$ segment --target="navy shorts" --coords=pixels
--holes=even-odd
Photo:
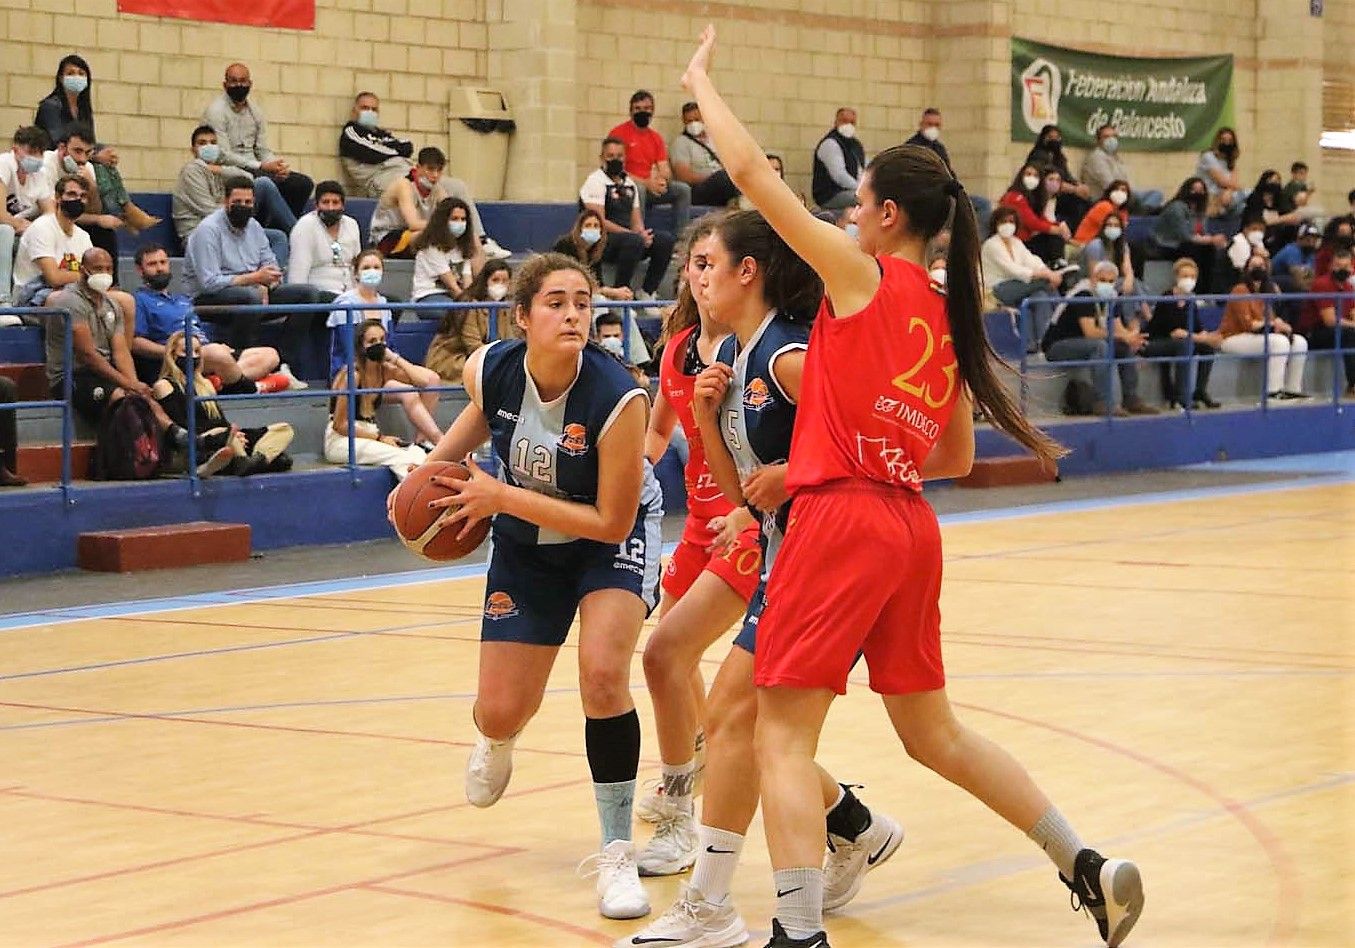
[[[565,642],[582,598],[601,589],[621,589],[634,593],[644,602],[647,614],[655,608],[658,599],[662,546],[661,511],[641,511],[630,535],[620,545],[606,545],[584,539],[561,544],[528,545],[497,535],[493,542],[486,582],[486,595],[481,633],[482,641],[500,641],[558,647]]]
[[[735,639],[733,645],[755,655],[757,626],[765,605],[765,596],[767,583],[765,573],[752,598],[749,602],[742,625]]]

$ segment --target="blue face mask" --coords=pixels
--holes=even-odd
[[[844,230],[847,235],[855,241],[859,239],[859,226],[855,223],[849,223],[845,225]]]
[[[210,164],[218,161],[220,157],[220,147],[217,143],[201,145],[198,150],[198,157],[205,162]]]
[[[70,94],[78,95],[84,92],[88,87],[89,80],[86,76],[80,75],[67,75],[62,77],[61,82],[63,89]]]
[[[383,277],[383,270],[379,269],[368,269],[361,271],[358,275],[358,280],[362,285],[370,287],[376,287],[381,284]]]
[[[1102,141],[1102,148],[1109,154],[1113,155],[1118,151],[1119,141],[1117,137],[1111,136]]]
[[[1110,300],[1116,298],[1118,294],[1114,284],[1102,282],[1098,282],[1095,286],[1095,292],[1096,296],[1103,300]]]
[[[460,221],[450,221],[449,228],[453,237],[460,238],[465,234],[467,227],[467,223],[464,220]]]
[[[601,238],[601,230],[598,228],[589,227],[583,228],[580,232],[580,236],[583,242],[591,246],[597,243]]]
[[[368,109],[363,109],[358,111],[357,120],[357,124],[367,128],[374,128],[378,126],[379,114],[376,110]]]
[[[42,170],[43,166],[43,161],[41,157],[24,156],[19,159],[19,167],[27,174],[33,174]]]

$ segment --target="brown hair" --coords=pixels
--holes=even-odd
[[[699,323],[700,315],[690,285],[684,280],[679,291],[676,304],[664,321],[658,346],[663,346],[673,337],[689,327]],[[696,243],[713,233],[724,212],[715,212],[704,216],[692,223],[682,235],[682,249],[678,257],[682,261],[680,269],[684,270]]]
[[[353,261],[352,267],[354,274],[358,273],[361,266],[367,258],[375,257],[380,262],[384,265],[385,258],[383,252],[376,248],[369,248],[360,251],[355,257]]]
[[[520,266],[514,279],[511,292],[514,308],[529,314],[533,299],[540,290],[546,278],[552,273],[564,270],[573,270],[586,278],[590,293],[596,293],[597,288],[592,274],[586,265],[575,259],[556,252],[546,252],[532,257]]]
[[[950,224],[951,239],[947,256],[947,313],[961,381],[969,388],[976,406],[993,425],[1032,451],[1042,461],[1051,462],[1068,451],[1026,419],[997,376],[994,365],[1003,364],[989,343],[983,324],[980,244],[977,223],[971,202],[958,181],[934,153],[920,146],[898,145],[881,152],[867,166],[870,184],[878,203],[893,200],[906,216],[908,232],[926,241]]]
[[[766,302],[786,318],[806,322],[813,319],[823,298],[823,282],[812,267],[793,251],[758,211],[738,211],[723,216],[716,224],[714,230],[735,264],[749,256],[756,261],[763,278],[763,294]]]
[[[580,259],[590,264],[597,264],[601,259],[606,247],[608,236],[604,221],[604,217],[595,210],[585,208],[577,216],[568,236]],[[581,238],[581,232],[585,223],[590,220],[596,220],[601,232],[601,237],[597,243],[588,246]]]

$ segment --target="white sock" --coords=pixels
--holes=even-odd
[[[694,758],[681,764],[675,765],[661,764],[662,784],[665,801],[679,811],[690,814],[693,807],[692,801],[695,773],[695,762]]]
[[[775,916],[791,939],[807,939],[823,930],[823,870],[819,867],[804,867],[774,871],[774,881],[777,894]]]
[[[1051,806],[1028,834],[1029,838],[1041,847],[1067,879],[1073,879],[1076,856],[1085,847],[1081,838],[1057,808]]]
[[[717,828],[702,825],[698,827],[698,855],[691,877],[691,886],[700,892],[707,902],[722,903],[727,899],[744,841],[744,836]]]

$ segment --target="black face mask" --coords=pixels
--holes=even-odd
[[[1335,283],[1341,283],[1349,280],[1352,271],[1348,269],[1333,269],[1331,271],[1331,275]]]
[[[60,203],[60,207],[63,214],[68,218],[74,220],[78,218],[86,212],[86,202],[82,199],[63,199]]]
[[[1199,192],[1201,193],[1191,192],[1188,198],[1188,203],[1198,209],[1203,209],[1207,204],[1207,193]]]
[[[333,226],[339,223],[344,215],[343,209],[337,210],[327,210],[319,211],[318,215],[323,224],[328,227]]]
[[[1220,144],[1218,147],[1218,152],[1225,157],[1231,157],[1237,153],[1238,147],[1234,142],[1229,144]]]
[[[1250,282],[1259,285],[1265,282],[1268,276],[1268,272],[1265,268],[1259,267],[1253,267],[1247,270],[1247,275]]]
[[[376,343],[366,347],[363,351],[364,356],[367,361],[380,363],[384,361],[387,351],[387,345],[384,343]]]
[[[1054,153],[1060,152],[1062,148],[1062,141],[1058,139],[1053,140],[1048,140],[1046,143],[1047,150]]]
[[[1355,236],[1349,236],[1337,235],[1334,242],[1336,247],[1343,249],[1355,249]]]
[[[248,223],[253,216],[253,208],[242,204],[231,204],[226,209],[226,215],[231,226],[237,229],[243,229]]]
[[[611,159],[605,162],[605,173],[610,177],[616,178],[622,176],[624,172],[624,161],[621,159]]]
[[[163,290],[168,287],[171,281],[171,273],[156,273],[147,275],[143,278],[143,282],[152,289],[159,291]]]
[[[245,85],[228,85],[225,90],[232,101],[238,104],[246,100],[250,93],[252,85],[247,84]]]
[[[632,120],[637,127],[643,129],[648,127],[652,119],[653,112],[638,111],[632,115]]]

